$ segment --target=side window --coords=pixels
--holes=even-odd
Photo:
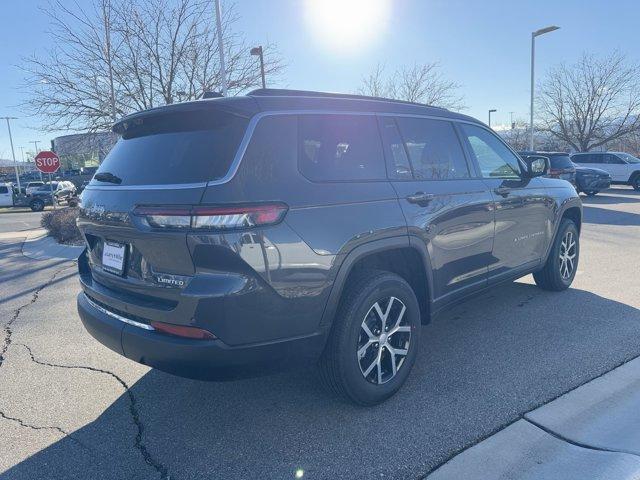
[[[603,154],[590,154],[592,161],[591,163],[599,164],[603,164],[605,163],[605,159]]]
[[[384,150],[388,168],[387,169],[389,178],[394,179],[412,179],[413,175],[407,154],[394,118],[385,116],[381,116],[379,119],[380,130],[382,135]]]
[[[371,115],[299,115],[299,169],[304,176],[313,181],[341,181],[384,180],[386,176],[382,147],[375,116]]]
[[[610,164],[624,164],[625,162],[621,159],[615,155],[610,154],[606,154],[605,157],[605,163]]]
[[[570,157],[572,158],[570,159],[575,163],[581,164],[585,164],[594,163],[593,159],[591,158],[594,157],[590,154],[581,154]]]
[[[0,186],[0,194],[5,194],[9,193],[9,191],[7,186]]]
[[[470,145],[472,151],[480,168],[481,173],[484,178],[520,178],[521,174],[521,169],[517,157],[496,136],[485,129],[474,125],[461,123],[461,127]]]
[[[470,177],[469,169],[459,140],[452,124],[448,121],[403,117],[398,117],[397,122],[409,156],[413,170],[416,179],[440,180],[466,178]]]

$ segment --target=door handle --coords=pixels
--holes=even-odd
[[[497,187],[499,188],[495,188],[494,191],[495,193],[502,196],[502,197],[506,197],[510,194],[511,190],[510,188],[506,187]]]
[[[429,202],[434,199],[435,195],[430,193],[420,192],[416,192],[415,194],[407,196],[406,198],[410,203],[421,204],[425,204]]]

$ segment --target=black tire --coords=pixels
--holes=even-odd
[[[32,211],[37,212],[44,210],[45,205],[43,201],[38,199],[35,200],[34,200],[30,203],[30,207]]]
[[[632,178],[630,182],[630,184],[633,188],[634,190],[639,191],[640,191],[640,174],[635,174]]]
[[[554,291],[561,291],[567,289],[571,284],[575,277],[578,266],[580,249],[580,242],[578,230],[574,222],[568,218],[563,218],[555,238],[553,245],[543,269],[533,274],[537,286],[545,290]],[[561,256],[565,250],[564,245],[567,239],[570,233],[575,242],[575,246],[569,249],[568,255],[573,255],[572,262],[562,261]],[[565,275],[566,271],[563,265],[567,265],[571,264],[571,270],[568,275]]]
[[[319,362],[320,378],[327,388],[342,398],[363,406],[375,405],[384,401],[396,393],[404,383],[412,368],[418,351],[421,325],[419,305],[412,288],[402,277],[386,271],[368,270],[356,276],[344,292],[324,351]],[[393,331],[397,318],[401,318],[402,333],[390,334],[386,343],[386,334],[375,327],[383,325],[375,307],[376,303],[388,315]],[[370,360],[376,365],[366,378],[361,365],[371,365]],[[372,343],[372,337],[364,329],[363,324],[367,325],[370,333],[379,335],[377,343]],[[402,356],[393,354],[396,350],[407,352]],[[393,365],[398,365],[394,376]],[[400,314],[403,305],[405,314]],[[386,348],[379,344],[385,341]],[[363,352],[363,357],[358,356],[359,352]]]

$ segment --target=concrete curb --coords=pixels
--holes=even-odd
[[[488,438],[459,454],[426,477],[430,480],[471,480],[508,479],[512,480],[581,479],[640,479],[640,358],[636,358],[607,373],[524,415],[524,417]]]

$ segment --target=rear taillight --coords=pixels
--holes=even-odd
[[[166,334],[193,339],[211,340],[216,338],[212,333],[206,330],[195,327],[176,325],[162,322],[152,321],[150,325],[158,331]]]
[[[278,203],[270,204],[225,206],[166,207],[150,206],[138,206],[133,213],[138,216],[145,218],[149,225],[156,228],[177,229],[224,230],[242,229],[275,224],[281,221],[289,208],[284,204]]]

